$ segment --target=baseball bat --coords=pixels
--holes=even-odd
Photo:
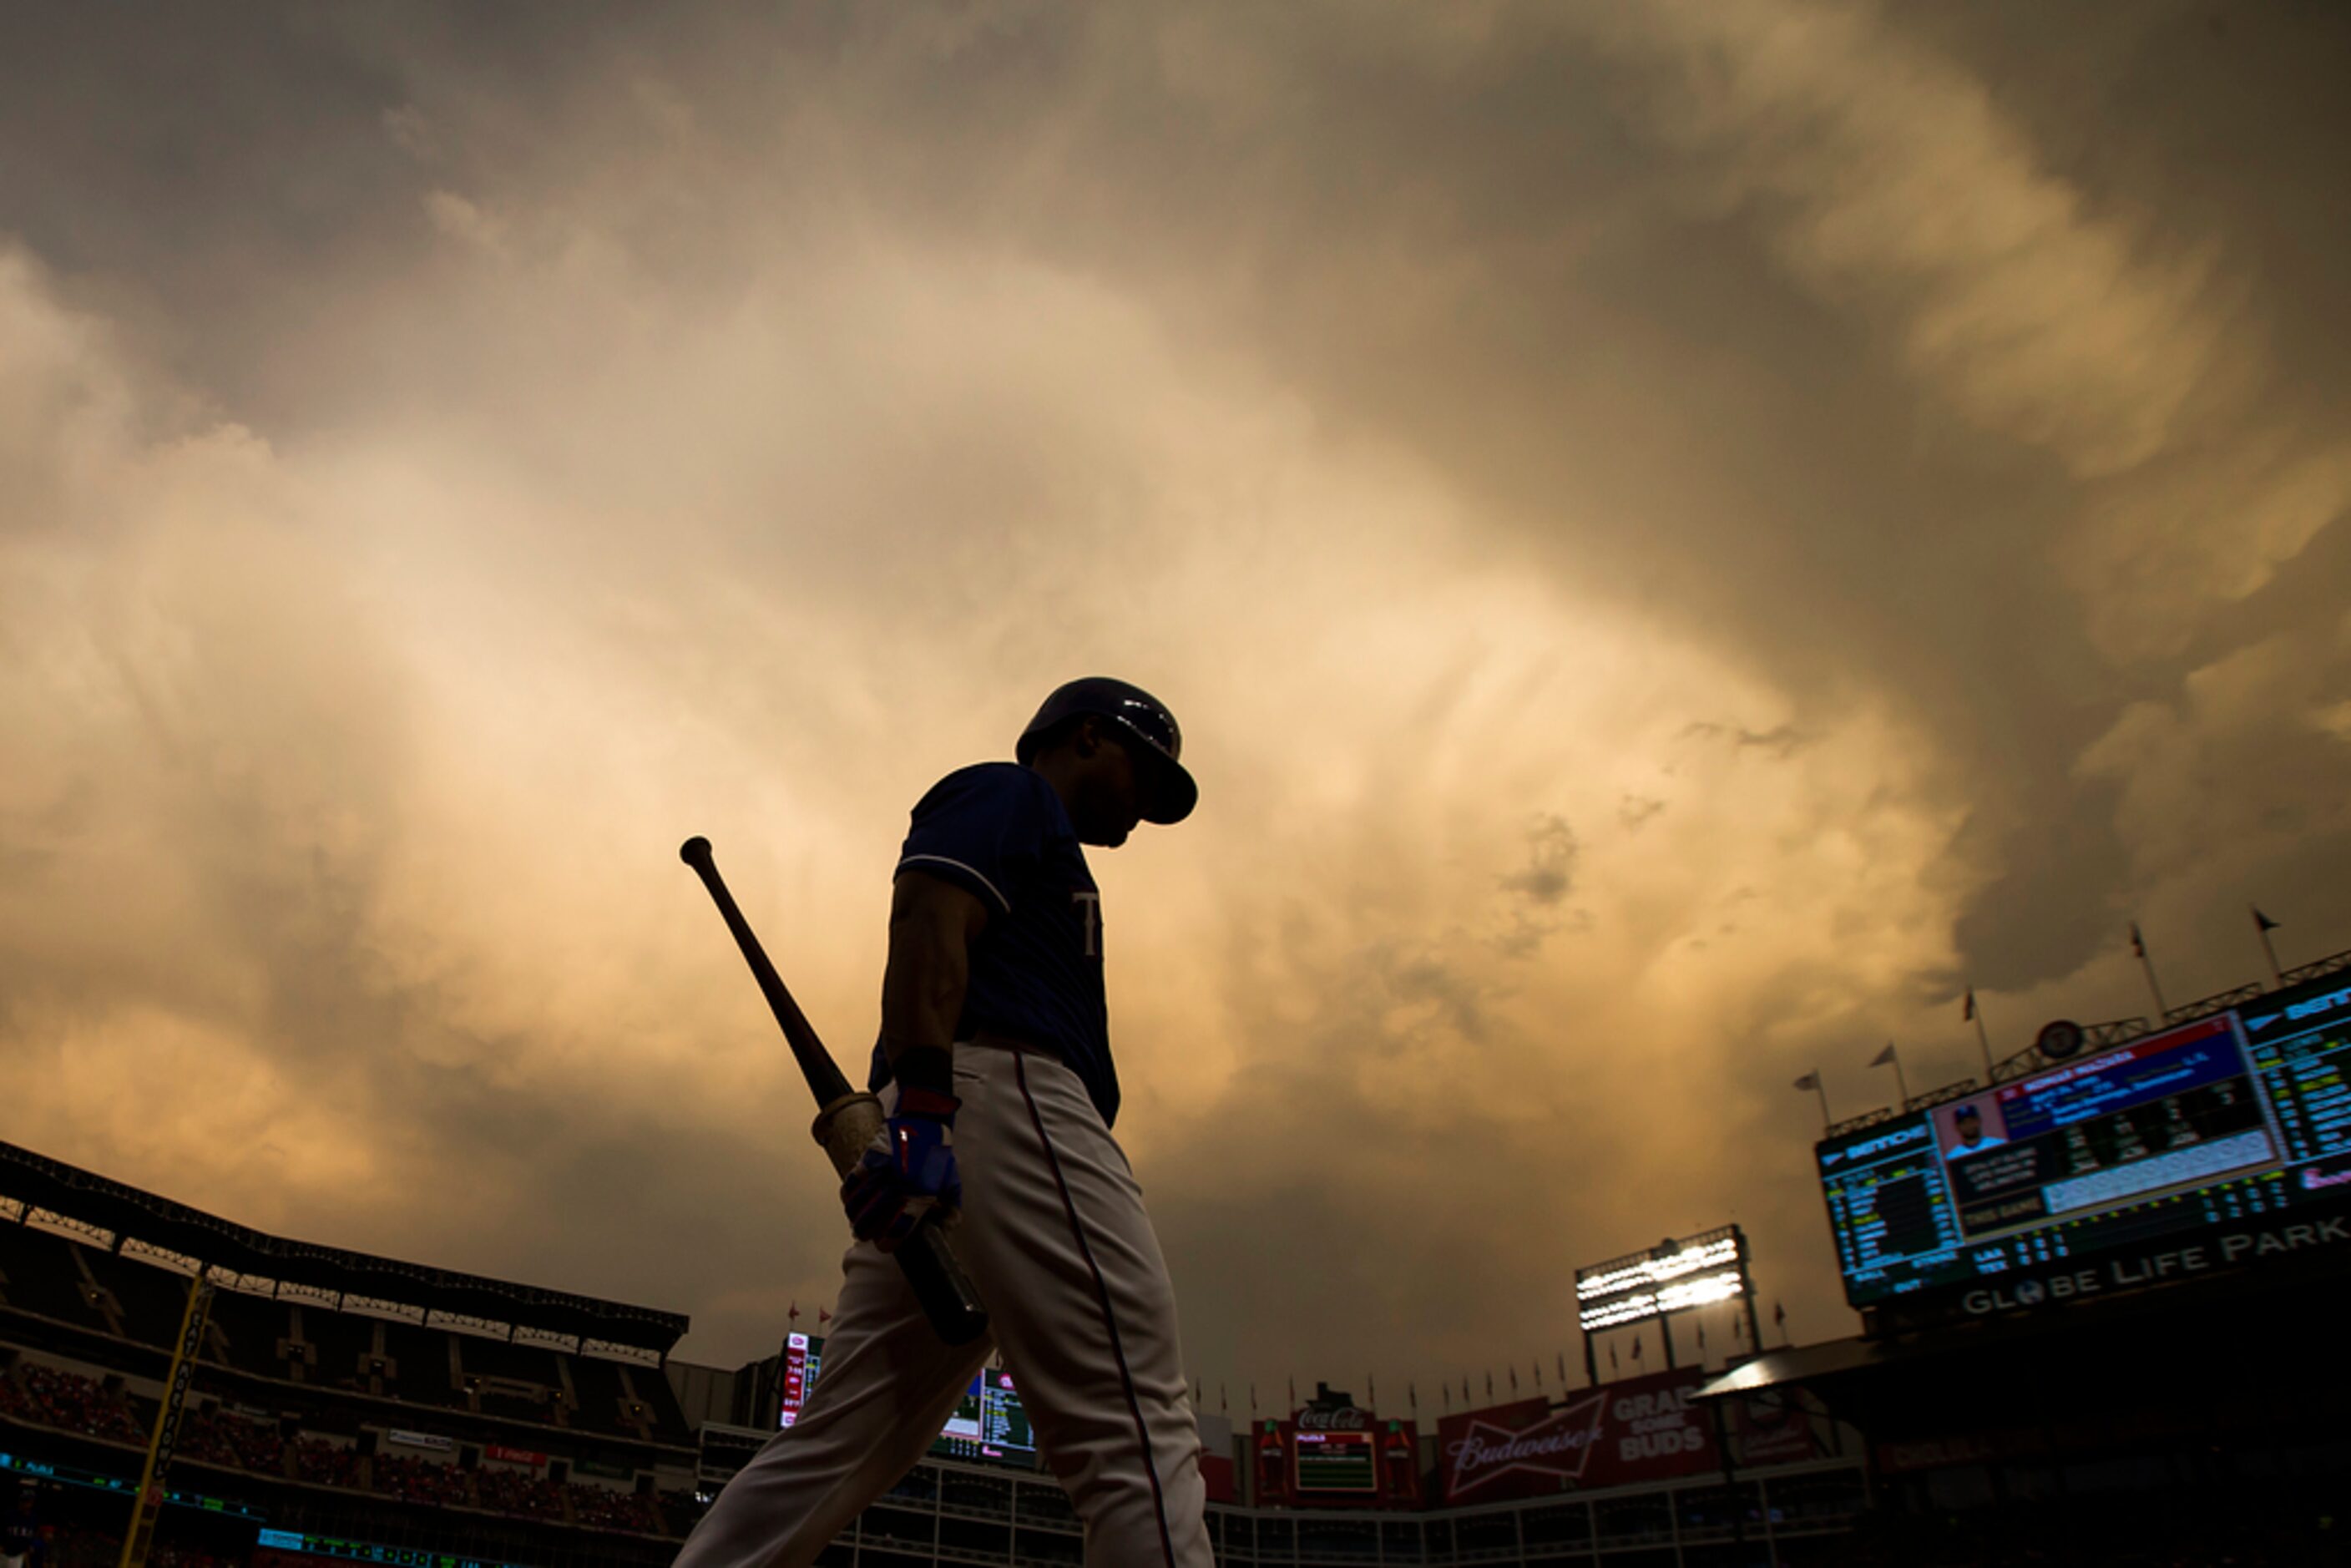
[[[872,1093],[853,1090],[791,996],[728,891],[715,864],[709,840],[697,835],[681,845],[680,858],[697,873],[734,936],[788,1041],[794,1057],[820,1108],[810,1132],[840,1174],[845,1176],[884,1123],[878,1099]],[[987,1331],[988,1320],[983,1305],[938,1224],[928,1218],[893,1253],[935,1330],[948,1345],[967,1344]]]

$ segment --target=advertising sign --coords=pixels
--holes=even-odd
[[[1729,1402],[1725,1410],[1736,1460],[1743,1468],[1802,1462],[1822,1457],[1830,1450],[1826,1437],[1827,1416],[1811,1408],[1808,1396],[1800,1389],[1775,1390]]]
[[[1564,1490],[1649,1483],[1719,1469],[1720,1458],[1707,1412],[1691,1397],[1707,1379],[1702,1372],[1688,1369],[1616,1382],[1552,1402],[1538,1398],[1446,1417],[1439,1424],[1440,1476],[1447,1505],[1540,1496]]]
[[[1420,1484],[1416,1428],[1405,1420],[1382,1418],[1340,1394],[1319,1398],[1284,1420],[1266,1419],[1252,1428],[1250,1439],[1255,1472],[1255,1500],[1261,1506],[1419,1506]]]
[[[1912,1321],[2031,1310],[2327,1249],[2351,1239],[2351,1097],[2342,1088],[2351,1066],[2351,990],[2337,974],[1941,1104],[1822,1142],[1815,1152],[1848,1301],[1857,1307],[1896,1302]]]
[[[409,1447],[445,1452],[454,1451],[455,1445],[452,1438],[443,1436],[394,1428],[388,1430],[386,1436],[390,1442]]]
[[[485,1460],[520,1466],[542,1467],[547,1463],[548,1456],[542,1452],[529,1450],[496,1444],[486,1444],[482,1451]]]

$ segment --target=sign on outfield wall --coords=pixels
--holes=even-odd
[[[453,1451],[455,1446],[454,1440],[448,1437],[394,1428],[387,1431],[386,1436],[390,1442],[409,1447],[441,1451]]]
[[[545,1466],[549,1458],[545,1453],[495,1444],[486,1444],[482,1450],[484,1459],[501,1463],[536,1467]]]
[[[1571,1395],[1557,1402],[1536,1398],[1444,1417],[1439,1423],[1440,1472],[1445,1500],[1449,1505],[1528,1498],[1570,1490],[1641,1484],[1719,1469],[1720,1459],[1708,1415],[1692,1398],[1707,1375],[1691,1369],[1621,1381]]]

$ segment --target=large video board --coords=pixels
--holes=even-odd
[[[1000,1369],[986,1369],[974,1377],[931,1450],[939,1457],[1008,1463],[1033,1469],[1037,1458],[1035,1437],[1010,1375]]]
[[[1007,1463],[1019,1468],[1034,1469],[1037,1460],[1036,1439],[1010,1374],[999,1368],[987,1368],[974,1376],[931,1448],[936,1457]],[[795,1332],[788,1335],[779,1371],[779,1427],[796,1424],[822,1369],[825,1339]]]
[[[1849,1301],[1859,1307],[1955,1291],[1959,1311],[1983,1312],[2208,1272],[2351,1239],[2335,1209],[2351,1207],[2351,977],[2340,975],[1818,1145],[1818,1164]]]

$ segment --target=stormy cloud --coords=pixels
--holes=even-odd
[[[1573,1265],[1736,1218],[1801,1338],[1846,1332],[1793,1077],[1820,1068],[1840,1114],[1891,1097],[1865,1061],[1893,1037],[1918,1084],[1973,1069],[1969,983],[2003,1049],[2047,1018],[2146,1011],[2124,925],[2143,925],[2177,1001],[2257,976],[2245,903],[2279,916],[2290,958],[2351,945],[2351,527],[2342,79],[2351,26],[2326,5],[1670,4],[1125,8],[423,6],[20,11],[0,28],[0,1135],[260,1226],[691,1312],[687,1357],[729,1364],[770,1349],[787,1305],[829,1301],[843,1228],[770,1022],[674,847],[700,831],[836,1052],[860,1053],[875,1025],[888,871],[911,802],[946,768],[1003,754],[1043,692],[1076,673],[1123,674],[1176,708],[1203,797],[1194,820],[1100,856],[1125,1140],[1168,1249],[1194,1369],[1210,1386],[1436,1383],[1569,1348]]]

